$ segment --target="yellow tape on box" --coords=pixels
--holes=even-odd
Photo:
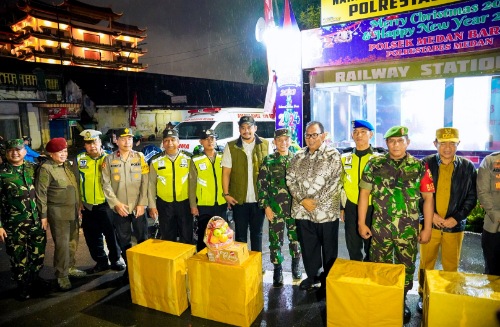
[[[251,251],[247,260],[241,265],[227,265],[209,261],[207,257],[207,250],[205,249],[187,260],[189,284],[191,299],[191,315],[216,321],[239,326],[250,326],[255,319],[263,309],[263,300],[262,260],[260,252]]]
[[[187,309],[188,305],[186,282],[187,271],[186,260],[190,257],[195,254],[197,248],[193,245],[152,239],[150,239],[127,250],[127,257],[129,273],[132,302],[143,306],[179,316]]]
[[[452,326],[469,327],[484,326],[497,326],[495,314],[500,307],[500,277],[488,275],[453,272],[449,272],[434,270],[427,270],[425,274],[424,299],[424,313],[422,321],[422,326]]]
[[[404,280],[405,274],[404,265],[352,261],[343,259],[337,258],[326,280],[327,326],[358,327],[377,326],[384,327],[395,326],[402,327],[402,322],[404,295]]]

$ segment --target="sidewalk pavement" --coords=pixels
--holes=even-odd
[[[220,323],[191,316],[189,308],[179,317],[136,305],[131,303],[129,286],[124,286],[117,282],[122,272],[109,271],[79,279],[73,279],[74,289],[66,293],[55,291],[55,279],[52,264],[54,246],[49,232],[44,269],[40,272],[42,277],[51,281],[54,291],[46,296],[21,302],[14,299],[16,285],[10,278],[10,268],[4,242],[0,244],[0,326],[69,326],[76,327],[105,326],[227,326]],[[267,224],[265,222],[263,244],[264,292],[264,309],[251,326],[284,326],[289,327],[326,326],[326,304],[324,299],[317,299],[317,292],[308,292],[300,290],[297,285],[293,283],[291,275],[291,261],[286,244],[283,252],[285,256],[284,270],[285,286],[279,290],[272,287],[272,274],[273,266],[269,261]],[[482,274],[484,267],[479,234],[465,233],[459,271]],[[80,241],[77,253],[77,266],[82,269],[91,268],[95,264],[90,257],[82,232],[80,230]],[[414,311],[418,300],[417,281],[408,297],[413,315],[411,321],[404,326],[420,326],[421,316]],[[345,242],[344,226],[341,222],[339,233],[339,257],[348,258]],[[436,269],[442,269],[439,261]]]

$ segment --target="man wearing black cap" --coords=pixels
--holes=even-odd
[[[138,244],[147,239],[147,221],[145,215],[145,207],[148,203],[147,193],[148,191],[148,180],[149,168],[142,153],[132,150],[133,144],[133,134],[131,128],[121,128],[114,131],[117,137],[116,142],[118,150],[105,157],[102,167],[102,183],[105,197],[109,205],[113,210],[113,222],[116,232],[118,241],[123,255],[123,259],[127,262],[126,255],[126,250],[132,246],[131,240],[132,232],[132,228]],[[128,270],[125,270],[123,277],[123,282],[128,283]]]
[[[39,281],[39,272],[43,266],[46,242],[47,219],[41,219],[37,210],[34,184],[35,172],[34,165],[24,160],[26,152],[22,139],[14,139],[6,142],[6,162],[0,165],[0,242],[6,242],[6,252],[10,257],[12,276],[13,280],[19,285],[16,295],[19,300],[27,300],[31,295],[33,283]]]
[[[252,116],[242,116],[238,122],[240,135],[238,139],[229,142],[225,148],[222,160],[223,174],[222,179],[223,195],[226,200],[233,208],[233,215],[235,223],[236,241],[241,242],[247,242],[247,235],[250,228],[251,250],[256,251],[262,251],[262,230],[264,219],[264,211],[258,206],[257,199],[257,179],[259,168],[263,161],[265,156],[269,154],[269,141],[259,138],[256,133],[257,129],[255,122]]]
[[[189,174],[189,198],[191,210],[191,214],[198,217],[198,235],[197,250],[200,251],[205,247],[203,240],[203,236],[207,225],[210,218],[214,216],[224,217],[226,211],[227,205],[226,201],[222,195],[222,168],[221,164],[222,156],[222,152],[216,152],[216,140],[217,136],[212,129],[201,131],[200,138],[200,143],[203,149],[201,153],[193,156]]]
[[[103,150],[100,137],[101,132],[90,129],[86,129],[80,133],[84,141],[85,152],[78,154],[76,159],[78,168],[81,201],[83,205],[82,214],[82,227],[86,241],[90,254],[96,265],[87,272],[92,273],[96,273],[110,269],[121,271],[125,269],[125,265],[120,260],[120,255],[121,251],[117,242],[115,231],[112,222],[112,211],[107,202],[103,192],[100,166],[101,167],[107,154]],[[108,256],[105,251],[104,242],[105,237],[106,243],[109,253],[110,266],[108,262]]]
[[[352,132],[351,136],[355,143],[355,148],[344,149],[341,157],[345,173],[343,177],[343,189],[345,193],[345,198],[342,203],[341,218],[345,224],[345,231],[346,243],[350,259],[360,261],[369,261],[369,251],[370,239],[364,239],[358,234],[357,219],[358,221],[357,207],[359,191],[359,183],[364,168],[367,162],[374,156],[384,152],[383,149],[373,148],[370,144],[370,140],[373,136],[373,128],[372,124],[365,120],[354,120],[352,123]],[[366,222],[367,226],[371,226],[371,221],[373,209],[370,196]]]
[[[189,198],[189,175],[191,159],[191,155],[183,151],[179,151],[179,140],[177,130],[173,129],[165,129],[163,133],[163,145],[164,151],[156,155],[151,159],[149,179],[148,204],[149,207],[148,212],[151,217],[158,217],[161,236],[161,240],[176,241],[178,236],[181,243],[191,244],[193,239],[193,219],[190,213]]]

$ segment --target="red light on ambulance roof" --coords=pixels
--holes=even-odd
[[[222,109],[220,107],[216,107],[214,108],[210,108],[196,109],[188,110],[188,113],[193,115],[196,114],[211,113],[213,114],[218,112]]]

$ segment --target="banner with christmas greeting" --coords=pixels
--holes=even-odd
[[[394,14],[439,6],[455,2],[463,0],[392,0],[390,1],[376,0],[354,1],[350,0],[321,0],[321,24],[322,26],[344,22]],[[490,1],[493,3],[496,1]]]
[[[302,32],[302,69],[368,63],[379,61],[392,61],[420,57],[455,54],[491,50],[500,48],[500,1],[489,1],[475,0],[453,4],[448,6],[397,15],[388,16],[308,30]]]

